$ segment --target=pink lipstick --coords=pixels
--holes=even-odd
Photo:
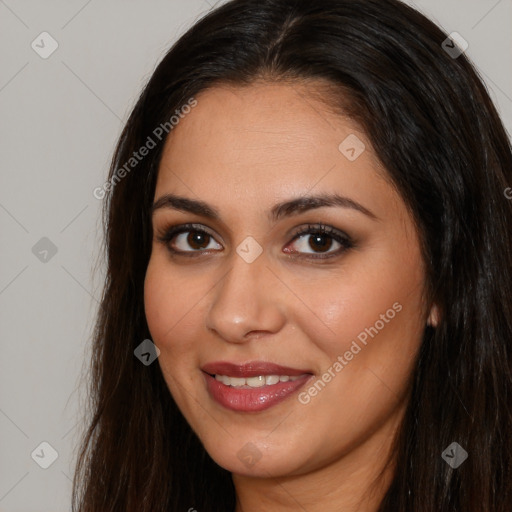
[[[202,369],[210,396],[217,402],[228,409],[240,412],[258,412],[269,408],[281,402],[294,393],[310,379],[312,373],[308,370],[293,368],[261,361],[255,361],[243,364],[239,364],[221,361],[204,365]]]

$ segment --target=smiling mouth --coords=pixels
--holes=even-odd
[[[241,364],[226,362],[209,363],[201,368],[206,381],[206,385],[210,396],[213,400],[229,410],[240,412],[257,412],[265,410],[280,403],[293,394],[312,377],[313,373],[306,370],[298,369],[261,361],[255,361]]]

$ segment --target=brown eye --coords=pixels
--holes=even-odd
[[[212,242],[215,242],[212,236],[204,231],[200,230],[191,230],[185,231],[173,236],[174,240],[173,246],[176,248],[177,252],[190,252],[202,250],[223,248],[219,244],[215,245],[211,245]],[[189,251],[191,247],[192,251]]]
[[[290,246],[296,246],[293,250],[286,248],[285,252],[294,254],[298,253],[306,257],[317,258],[325,258],[337,255],[354,246],[351,239],[343,233],[328,226],[322,225],[310,225],[305,229],[301,230],[295,237]]]
[[[208,243],[211,236],[203,232],[195,231],[189,231],[186,240],[187,244],[194,249],[206,249],[209,244]]]
[[[309,245],[314,251],[318,250],[321,252],[327,251],[332,245],[333,241],[332,237],[327,236],[322,234],[318,234],[310,236],[312,237],[309,239]]]
[[[294,244],[297,252],[313,254],[316,253],[322,253],[326,252],[333,247],[333,244],[337,244],[333,249],[338,249],[343,246],[340,242],[334,241],[332,236],[323,234],[309,234],[305,235],[301,235]]]
[[[203,251],[208,250],[215,250],[222,249],[222,246],[216,242],[212,234],[202,228],[191,225],[182,225],[180,226],[173,226],[167,229],[162,235],[158,237],[159,241],[165,244],[172,253],[191,255],[199,254]]]

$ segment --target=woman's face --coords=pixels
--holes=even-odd
[[[404,202],[386,180],[367,139],[353,122],[329,112],[325,105],[314,99],[305,85],[259,84],[243,88],[216,87],[197,95],[197,105],[178,123],[167,140],[157,180],[153,218],[154,240],[145,282],[145,311],[153,341],[160,350],[158,361],[173,398],[215,462],[239,475],[272,476],[301,474],[349,461],[353,468],[383,458],[403,413],[409,391],[408,382],[429,313],[423,301],[425,275],[417,234]],[[194,223],[161,242],[168,227]],[[328,233],[318,231],[323,224]]]

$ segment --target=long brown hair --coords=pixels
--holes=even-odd
[[[160,158],[167,131],[155,131],[200,92],[219,83],[246,85],[257,79],[301,81],[315,79],[327,80],[338,93],[324,98],[332,107],[336,101],[364,128],[376,152],[415,219],[421,237],[430,293],[442,312],[438,328],[426,327],[411,384],[411,399],[395,446],[396,472],[379,512],[511,512],[512,500],[512,203],[503,192],[512,185],[512,155],[509,139],[482,82],[466,56],[450,54],[443,42],[449,36],[417,11],[395,0],[233,0],[208,13],[172,46],[147,83],[121,134],[104,191],[104,219],[107,277],[94,334],[90,380],[90,419],[81,445],[73,486],[74,512],[109,512],[234,511],[235,493],[230,474],[210,458],[173,401],[157,363],[145,366],[134,355],[134,349],[150,335],[144,314],[143,285],[152,245],[151,209]],[[454,440],[470,454],[459,468],[452,468],[440,455]],[[126,167],[133,156],[151,137],[154,147],[135,165]]]

